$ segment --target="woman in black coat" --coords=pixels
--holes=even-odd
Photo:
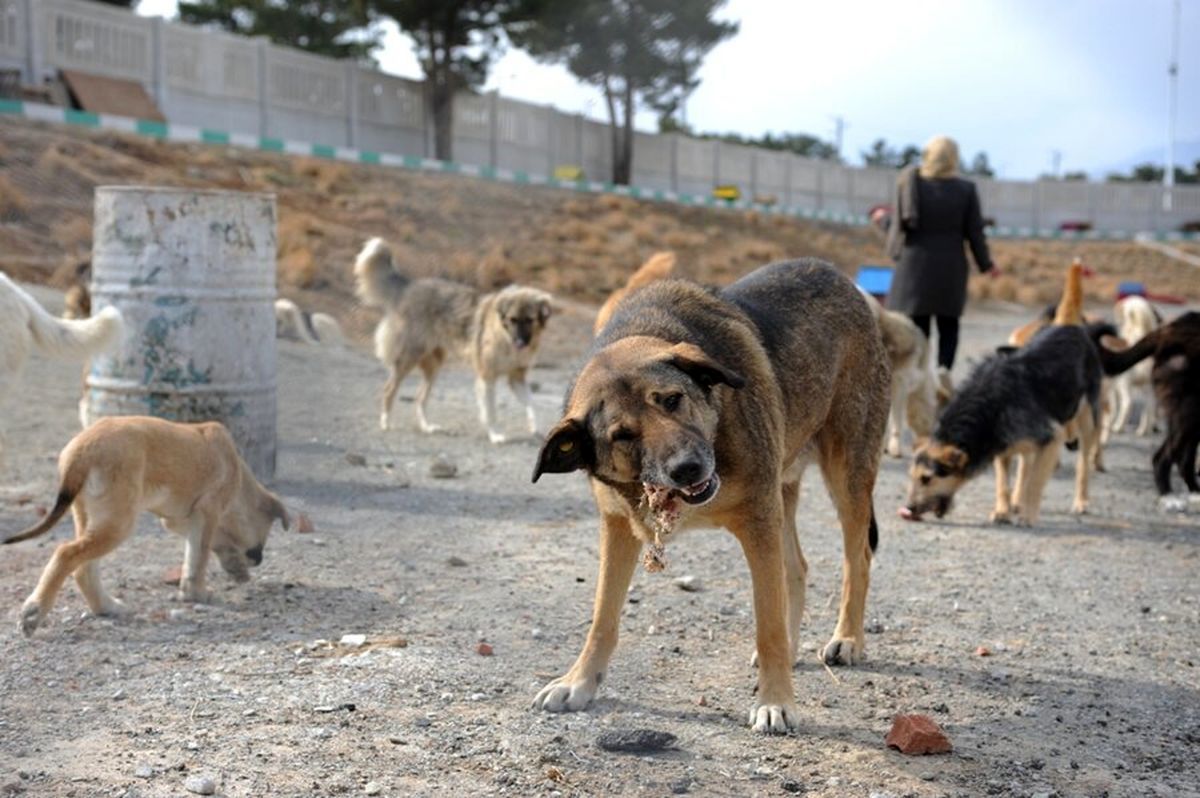
[[[928,337],[931,330],[931,317],[936,317],[938,332],[938,365],[948,371],[953,365],[958,341],[959,318],[965,306],[968,269],[963,240],[969,243],[976,264],[982,273],[993,269],[985,238],[979,200],[974,184],[958,176],[959,160],[957,144],[946,136],[936,136],[925,146],[919,170],[910,168],[902,171],[897,181],[897,198],[888,233],[888,252],[898,263],[888,299],[889,308],[910,316]]]

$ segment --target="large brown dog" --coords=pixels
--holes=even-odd
[[[22,610],[19,623],[23,632],[30,635],[47,615],[66,577],[72,573],[93,614],[122,614],[124,605],[107,594],[99,580],[98,559],[116,548],[133,533],[137,515],[144,510],[158,515],[165,529],[187,537],[179,597],[185,601],[206,601],[210,595],[205,586],[209,551],[216,553],[224,569],[239,582],[249,579],[248,568],[261,563],[265,541],[275,519],[288,529],[289,519],[282,502],[257,481],[239,455],[227,430],[220,423],[180,424],[154,418],[134,416],[103,418],[69,442],[59,457],[60,488],[55,506],[39,524],[4,540],[5,545],[38,536],[52,528],[69,508],[73,508],[77,539],[59,545]]]
[[[816,459],[841,519],[844,547],[843,592],[837,629],[821,654],[828,664],[852,664],[864,657],[863,619],[870,561],[877,537],[872,500],[888,406],[889,374],[887,359],[873,314],[851,281],[822,261],[805,260],[767,265],[719,292],[677,279],[654,283],[626,297],[597,339],[592,354],[570,389],[563,418],[546,437],[533,473],[587,471],[601,518],[601,555],[592,626],[574,667],[540,691],[534,703],[547,711],[578,711],[589,705],[603,678],[616,642],[620,611],[643,544],[651,544],[647,566],[662,567],[663,544],[677,528],[722,525],[740,540],[753,582],[759,686],[750,720],[755,731],[784,732],[799,720],[791,678],[804,606],[807,567],[799,546],[795,520],[802,470]]]
[[[534,361],[546,323],[552,314],[552,296],[538,289],[514,284],[485,295],[466,285],[438,278],[408,279],[395,262],[390,245],[376,237],[367,242],[354,263],[357,294],[367,304],[385,311],[375,333],[375,355],[391,371],[383,392],[380,421],[381,429],[389,429],[391,408],[401,384],[412,368],[419,367],[424,378],[416,396],[416,415],[420,429],[429,434],[441,429],[427,420],[424,407],[437,374],[449,354],[460,354],[472,367],[476,376],[475,388],[480,417],[492,443],[502,443],[508,439],[495,425],[495,381],[504,376],[517,399],[524,405],[529,433],[536,434],[538,428],[526,375]]]

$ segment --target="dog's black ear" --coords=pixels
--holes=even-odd
[[[743,376],[719,363],[696,345],[688,343],[678,343],[669,349],[666,362],[683,372],[706,390],[717,384],[725,384],[736,389],[744,387],[746,383]]]
[[[1010,345],[1001,345],[996,347],[996,353],[1000,355],[1010,355],[1018,351],[1018,347]]]
[[[532,476],[532,481],[536,483],[543,473],[565,473],[594,466],[594,450],[592,440],[583,422],[577,419],[568,418],[561,421],[548,434],[541,448]]]

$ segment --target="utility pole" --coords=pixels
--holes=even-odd
[[[1163,211],[1170,212],[1173,207],[1173,189],[1175,182],[1175,144],[1176,130],[1179,39],[1181,4],[1180,0],[1173,0],[1173,4],[1170,61],[1168,66],[1169,88],[1169,104],[1168,135],[1165,167],[1163,181]]]
[[[847,126],[843,116],[838,115],[833,117],[835,125],[835,134],[834,138],[835,154],[839,161],[841,157],[844,131]]]

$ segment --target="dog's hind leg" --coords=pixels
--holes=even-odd
[[[1132,398],[1129,374],[1123,374],[1115,378],[1116,408],[1109,428],[1112,433],[1119,433],[1123,431],[1128,421],[1132,406]],[[1139,424],[1138,434],[1143,434]]]
[[[429,434],[438,432],[443,428],[429,422],[426,415],[426,404],[438,372],[444,360],[444,354],[435,352],[424,355],[418,362],[423,378],[415,399],[415,410],[419,427],[422,432]]]
[[[1079,515],[1087,512],[1089,497],[1089,474],[1094,462],[1100,471],[1100,454],[1101,450],[1100,435],[1095,422],[1096,414],[1089,402],[1083,402],[1076,417],[1080,438],[1080,444],[1076,466],[1075,494],[1071,510],[1073,514]]]
[[[910,390],[907,380],[898,375],[894,375],[891,387],[891,404],[886,449],[886,453],[893,458],[899,458],[902,454],[902,434],[907,417],[907,406]]]
[[[123,603],[109,595],[104,589],[99,576],[99,560],[93,559],[76,568],[74,578],[91,611],[95,615],[106,616],[127,614],[128,610]],[[73,510],[77,537],[83,537],[87,528],[87,514],[81,503],[77,501],[73,506]]]
[[[132,533],[135,515],[120,514],[105,518],[101,523],[91,518],[85,533],[73,540],[59,545],[44,570],[35,589],[23,605],[18,626],[24,634],[29,635],[37,628],[50,610],[66,578],[91,562],[111,552]]]
[[[1182,449],[1177,452],[1177,463],[1181,472],[1181,476],[1189,491],[1193,493],[1200,493],[1200,484],[1197,480],[1196,462],[1197,458],[1197,449],[1200,444],[1200,431],[1190,437],[1180,436],[1184,438]]]
[[[401,384],[408,373],[414,367],[415,363],[406,359],[394,361],[391,365],[389,376],[385,384],[381,400],[380,427],[383,431],[389,429],[391,412],[395,399]]]
[[[800,491],[800,483],[798,479],[794,482],[785,482],[782,486],[783,514],[783,550],[788,603],[787,612],[787,621],[790,662],[794,664],[797,660],[800,632],[805,609],[806,595],[807,564],[799,541],[796,520],[796,514]]]
[[[519,369],[510,373],[508,379],[509,386],[513,393],[525,408],[528,429],[531,435],[536,435],[538,431],[536,415],[533,405],[533,398],[527,380],[527,373],[525,369]]]
[[[630,518],[605,512],[602,516],[600,540],[600,561],[591,626],[584,646],[575,663],[565,675],[549,683],[535,696],[533,707],[551,712],[580,711],[591,702],[604,678],[610,658],[617,643],[620,616],[643,542],[632,532]]]
[[[1040,505],[1044,489],[1058,464],[1058,451],[1062,444],[1061,437],[1056,437],[1048,444],[1038,448],[1036,452],[1024,455],[1022,465],[1018,472],[1023,471],[1021,486],[1020,504],[1017,519],[1018,525],[1031,526],[1038,522],[1040,511]]]
[[[1168,430],[1168,434],[1153,455],[1152,461],[1155,484],[1160,496],[1167,496],[1171,493],[1170,474],[1173,463],[1173,430]]]
[[[995,474],[995,507],[990,516],[990,522],[996,524],[1006,524],[1011,521],[1012,505],[1010,498],[1009,476],[1012,457],[1008,454],[994,458],[993,463]]]
[[[843,533],[843,580],[838,622],[834,634],[821,653],[822,660],[829,665],[853,665],[865,659],[864,617],[872,552],[870,533],[875,522],[872,499],[877,463],[860,449],[850,450],[843,441],[823,440],[820,444],[821,454],[820,463],[825,482],[837,510]]]
[[[1141,437],[1145,437],[1153,432],[1156,426],[1157,406],[1157,400],[1152,391],[1145,391],[1146,398],[1143,405],[1140,419],[1136,430],[1136,434]]]

